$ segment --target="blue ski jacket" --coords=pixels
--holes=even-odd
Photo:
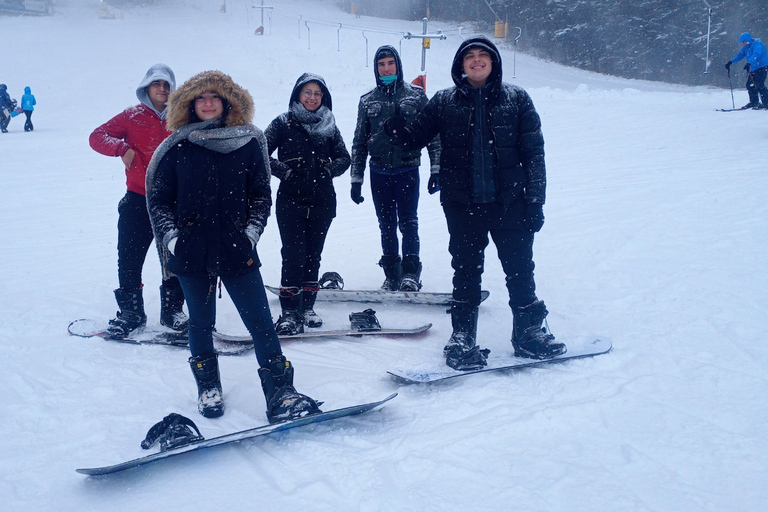
[[[36,105],[36,101],[35,96],[31,94],[31,89],[28,85],[24,90],[24,94],[22,97],[21,102],[21,106],[22,110],[27,111],[34,111],[34,105]]]
[[[768,66],[768,53],[764,44],[760,39],[754,39],[750,33],[746,32],[739,37],[739,43],[747,43],[731,61],[735,63],[745,58],[750,67],[750,71],[753,72],[764,67]]]

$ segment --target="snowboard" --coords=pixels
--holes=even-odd
[[[480,369],[464,371],[455,370],[447,366],[442,360],[426,367],[411,369],[396,369],[387,372],[397,381],[408,384],[423,383],[431,383],[480,373],[507,370],[515,370],[546,365],[575,359],[595,356],[609,352],[612,347],[611,341],[603,337],[598,338],[585,336],[565,342],[568,352],[554,358],[542,360],[514,357],[510,343],[507,351],[497,354],[492,351],[487,361],[488,365]]]
[[[451,306],[452,302],[452,293],[426,292],[411,292],[376,290],[321,289],[317,292],[317,300],[323,301],[344,302],[375,303],[401,303],[423,305]],[[266,286],[266,289],[274,294],[279,296],[279,287]],[[483,290],[481,294],[481,301],[487,300],[491,292]]]
[[[380,401],[357,405],[320,413],[293,420],[275,424],[269,424],[250,429],[232,433],[209,439],[194,442],[186,445],[155,453],[117,464],[108,466],[76,469],[77,472],[86,475],[104,475],[118,472],[150,463],[155,461],[172,457],[183,454],[229,443],[240,441],[304,426],[368,412],[380,407],[398,395],[394,393]]]
[[[312,338],[320,338],[349,336],[356,337],[377,335],[386,336],[411,336],[424,333],[431,328],[433,324],[429,323],[415,328],[406,329],[390,328],[383,328],[379,330],[366,330],[362,331],[353,329],[331,330],[305,330],[305,332],[293,335],[280,335],[279,340],[283,341],[298,340]],[[223,334],[224,333],[214,332],[214,339],[229,343],[247,343],[252,345],[252,341],[249,335],[240,336]]]

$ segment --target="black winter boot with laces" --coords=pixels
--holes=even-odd
[[[513,309],[513,331],[512,342],[515,356],[536,359],[548,359],[562,354],[567,351],[566,345],[556,341],[545,322],[548,312],[543,301],[537,300],[527,306]]]
[[[306,326],[310,328],[320,328],[323,324],[322,319],[318,316],[314,310],[314,306],[319,288],[318,282],[310,282],[303,285],[302,295],[303,311],[303,321]]]
[[[279,292],[279,297],[282,313],[275,324],[275,330],[279,336],[292,335],[300,334],[304,332],[303,307],[302,289],[298,287],[282,287]]]
[[[143,294],[143,290],[140,288],[136,290],[129,290],[118,288],[114,292],[117,303],[120,309],[116,314],[116,318],[109,321],[108,331],[113,338],[126,338],[134,331],[146,325],[146,315],[144,309]]]
[[[385,280],[380,289],[387,291],[398,291],[402,274],[402,261],[399,255],[383,255],[379,261],[378,265],[383,268],[385,275]]]
[[[189,327],[189,319],[182,309],[185,300],[182,287],[176,278],[164,282],[160,287],[161,309],[160,321],[161,325],[183,333],[188,331]]]
[[[267,406],[266,415],[271,424],[294,419],[322,412],[319,407],[322,404],[303,394],[297,392],[293,385],[294,369],[292,365],[282,354],[270,359],[266,366],[258,370]]]
[[[455,302],[447,312],[451,314],[453,332],[448,342],[444,348],[444,355],[448,366],[456,370],[465,371],[479,369],[487,365],[487,359],[490,349],[480,349],[476,344],[476,337],[478,314],[478,307],[470,307],[468,303]]]
[[[402,270],[403,274],[399,286],[399,291],[414,292],[418,291],[423,287],[420,278],[422,270],[422,264],[418,255],[405,255],[402,260]]]
[[[198,410],[204,417],[213,418],[223,415],[224,411],[224,407],[217,355],[216,353],[210,353],[192,357],[188,360],[197,384],[198,390]]]

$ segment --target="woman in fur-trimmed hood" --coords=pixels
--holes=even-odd
[[[227,75],[218,71],[207,71],[189,78],[169,99],[167,126],[174,132],[156,151],[147,173],[147,200],[156,240],[164,255],[164,269],[178,276],[187,299],[190,320],[189,344],[192,357],[189,362],[198,386],[198,406],[200,413],[207,417],[220,416],[224,411],[218,363],[212,337],[215,321],[215,285],[218,277],[224,284],[254,342],[255,353],[260,366],[259,373],[267,403],[267,415],[270,423],[320,411],[312,398],[297,393],[292,384],[293,368],[283,355],[273,324],[260,272],[256,246],[270,213],[271,203],[270,176],[266,141],[262,132],[250,123],[253,115],[253,98]]]

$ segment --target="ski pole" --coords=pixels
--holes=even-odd
[[[735,108],[735,103],[733,91],[732,78],[731,79],[730,69],[728,69],[728,75],[732,100],[732,108],[736,109]]]

